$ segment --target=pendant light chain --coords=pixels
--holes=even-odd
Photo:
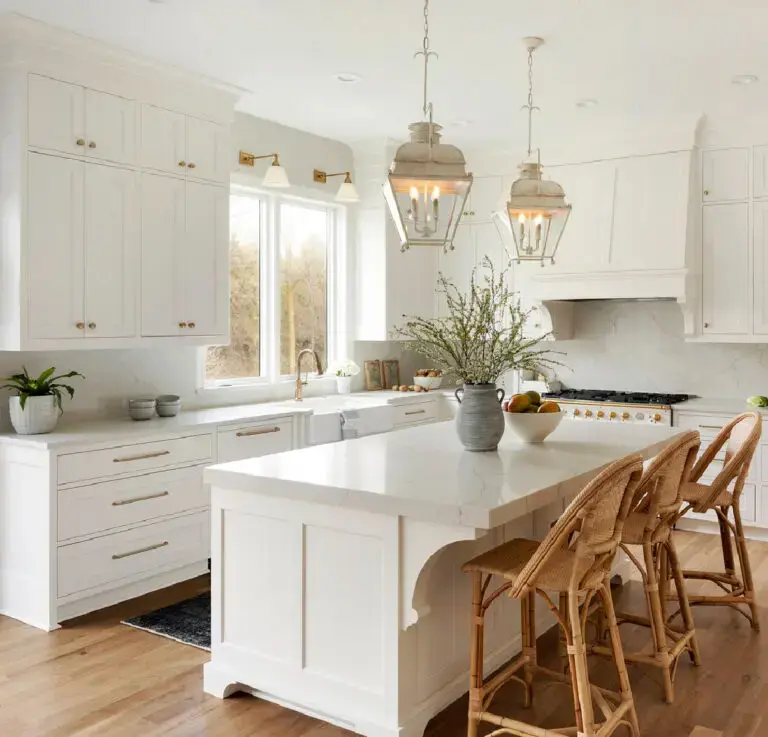
[[[428,101],[428,63],[431,56],[437,57],[437,53],[430,51],[429,24],[429,0],[425,0],[423,13],[424,19],[424,32],[422,50],[417,52],[414,56],[423,56],[424,60],[423,100],[423,113],[424,117],[428,117],[430,125],[430,142],[431,140],[431,129],[433,109],[432,103]]]
[[[532,155],[532,121],[534,111],[539,111],[538,107],[534,106],[533,95],[533,59],[534,47],[528,47],[528,86],[529,84],[527,104],[521,108],[528,111],[528,156]]]

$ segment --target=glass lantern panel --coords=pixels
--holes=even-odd
[[[404,250],[412,246],[443,246],[446,250],[454,248],[452,243],[472,182],[470,178],[462,180],[396,178],[390,175],[383,188],[386,200],[398,230]]]
[[[508,208],[508,222],[515,248],[517,261],[531,260],[540,261],[549,260],[553,262],[559,243],[570,213],[570,208],[555,210],[544,210]]]

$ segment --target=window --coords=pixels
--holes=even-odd
[[[257,382],[268,383],[294,373],[297,354],[304,348],[315,349],[325,367],[332,354],[332,326],[341,306],[332,302],[340,293],[333,265],[338,263],[337,221],[344,211],[340,206],[317,204],[282,196],[262,195],[239,189],[230,196],[230,328],[231,344],[207,349],[205,365],[205,383],[209,386],[224,386]]]

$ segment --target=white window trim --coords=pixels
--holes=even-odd
[[[296,374],[280,374],[280,341],[268,341],[268,334],[280,336],[279,275],[276,261],[279,244],[279,211],[281,203],[292,203],[328,212],[326,279],[326,358],[329,365],[345,356],[349,348],[345,339],[347,334],[349,289],[347,272],[348,266],[347,207],[321,199],[313,199],[240,184],[231,184],[230,194],[251,197],[261,202],[261,244],[274,243],[274,248],[260,248],[260,362],[261,376],[206,381],[206,347],[197,352],[198,393],[217,394],[233,399],[240,395],[244,398],[281,397],[290,392],[289,387],[295,386]],[[321,376],[313,372],[308,377],[310,384],[309,393],[327,392],[335,388],[335,379],[325,373]]]

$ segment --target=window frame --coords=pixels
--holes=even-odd
[[[280,210],[282,204],[290,204],[326,212],[327,216],[326,243],[326,360],[329,364],[340,358],[345,349],[342,337],[347,318],[347,208],[342,204],[271,191],[245,185],[231,184],[229,195],[250,197],[259,202],[260,212],[259,274],[260,296],[259,376],[208,380],[206,374],[207,347],[200,349],[198,386],[204,391],[231,390],[294,384],[296,373],[283,374],[280,370],[281,307],[279,258],[280,248]],[[327,375],[319,376],[315,371],[309,374],[309,381],[327,380]]]

